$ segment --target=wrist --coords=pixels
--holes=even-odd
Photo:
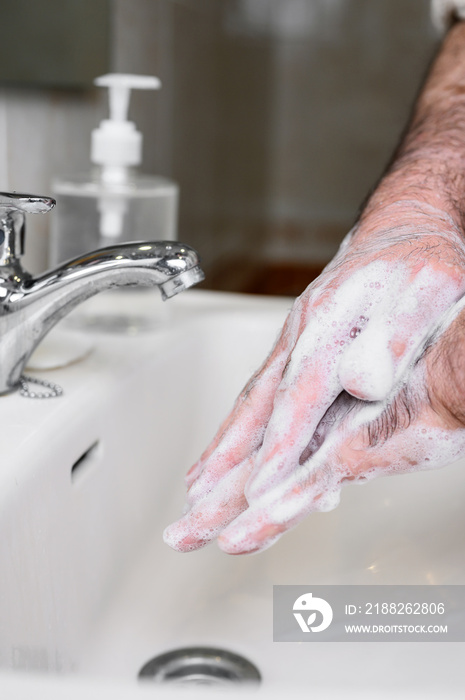
[[[447,173],[443,173],[429,161],[419,160],[414,164],[410,163],[408,168],[403,168],[399,162],[382,180],[367,202],[359,220],[359,225],[365,230],[369,229],[374,230],[385,229],[391,227],[399,230],[402,226],[440,234],[458,236],[462,239],[465,226],[465,213],[461,206],[461,197],[454,196],[454,188],[449,185]]]

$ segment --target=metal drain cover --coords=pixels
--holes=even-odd
[[[176,649],[158,656],[146,663],[139,673],[139,679],[150,680],[159,683],[224,686],[238,683],[257,684],[261,681],[260,673],[254,665],[242,656],[222,649],[206,647],[192,647]]]

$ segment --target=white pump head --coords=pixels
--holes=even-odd
[[[135,124],[127,119],[131,89],[157,89],[161,87],[161,83],[159,79],[153,76],[145,76],[126,74],[108,74],[95,79],[95,85],[109,88],[110,118],[102,121],[99,127],[92,132],[91,153],[91,159],[93,163],[102,166],[102,181],[115,184],[123,182],[127,179],[127,168],[140,164],[142,156],[142,134],[136,129]]]
[[[109,88],[110,118],[102,121],[99,127],[92,132],[91,149],[91,159],[93,163],[101,166],[101,180],[107,185],[121,185],[127,181],[128,167],[140,164],[142,157],[142,134],[136,129],[135,124],[127,119],[131,89],[157,89],[161,87],[161,82],[157,77],[126,74],[108,74],[95,79],[95,85]],[[100,214],[100,233],[103,239],[113,239],[121,235],[123,228],[123,222],[127,207],[126,199],[110,192],[98,200],[98,207]]]

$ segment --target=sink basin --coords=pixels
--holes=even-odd
[[[257,667],[262,677],[259,694],[280,698],[283,690],[308,696],[309,685],[322,697],[350,697],[349,687],[361,698],[364,691],[377,698],[396,692],[398,697],[456,696],[462,688],[464,644],[425,643],[282,644],[272,642],[272,588],[277,584],[465,584],[465,463],[461,461],[442,470],[390,477],[344,488],[340,507],[330,513],[316,513],[262,554],[244,557],[228,557],[213,544],[197,552],[182,554],[172,551],[161,541],[163,528],[181,514],[184,497],[183,476],[210,440],[244,383],[268,353],[290,307],[290,300],[193,291],[170,301],[170,319],[156,331],[133,336],[92,333],[93,352],[79,363],[37,375],[61,384],[64,396],[46,401],[27,400],[16,394],[1,399],[0,416],[4,438],[0,485],[0,667],[0,688],[29,683],[38,677],[53,698],[54,683],[60,683],[58,694],[80,682],[98,688],[98,697],[136,696],[149,691],[136,682],[139,671],[151,658],[180,647],[219,647],[241,655]],[[115,295],[108,297],[108,304],[119,304]]]

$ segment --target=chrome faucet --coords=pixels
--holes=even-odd
[[[24,213],[45,213],[56,205],[52,198],[25,194],[0,192],[0,395],[9,393],[18,389],[24,368],[34,349],[55,324],[79,304],[97,293],[118,286],[158,286],[163,299],[170,298],[204,279],[197,254],[191,247],[176,242],[134,242],[103,248],[67,262],[37,277],[33,277],[21,267],[20,258],[24,250],[25,228]]]

